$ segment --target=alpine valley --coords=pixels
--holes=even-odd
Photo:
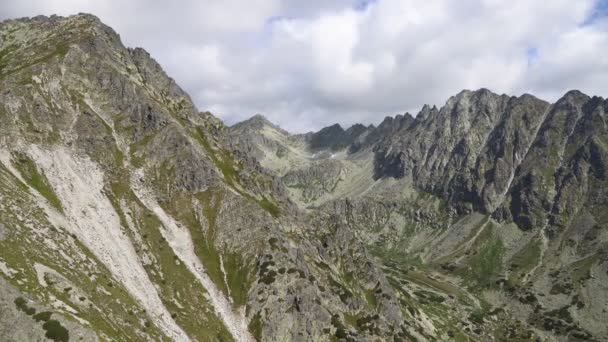
[[[388,117],[378,126],[355,125],[345,130],[339,124],[306,134],[290,134],[259,115],[229,128],[209,112],[199,112],[190,99],[145,50],[126,48],[116,33],[90,14],[8,20],[0,23],[0,341],[604,341],[608,341],[608,100],[571,90],[553,104],[527,94],[517,97],[496,94],[486,89],[459,92],[439,108],[426,106],[415,116],[407,114]]]

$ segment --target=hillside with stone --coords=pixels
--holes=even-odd
[[[608,341],[608,128],[607,123],[608,101],[572,90],[552,104],[527,94],[518,97],[495,94],[488,90],[463,91],[449,99],[441,108],[426,106],[418,113],[388,117],[378,125],[331,126],[305,134],[291,134],[259,115],[229,127],[211,113],[199,111],[190,98],[144,49],[124,47],[118,34],[91,14],[11,19],[0,23],[0,341],[575,341]]]

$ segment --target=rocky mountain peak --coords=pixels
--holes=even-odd
[[[587,102],[590,98],[589,96],[585,94],[578,90],[571,90],[566,93],[556,102],[555,106],[563,106],[572,105],[577,106],[581,104],[582,103]]]
[[[431,106],[427,104],[425,104],[420,111],[416,116],[415,118],[417,122],[422,122],[432,117],[435,117],[439,112],[439,111],[436,106]]]
[[[323,128],[319,131],[311,134],[309,138],[309,142],[311,149],[316,150],[337,148],[342,145],[342,142],[346,134],[345,130],[338,124],[333,124],[333,125]]]
[[[250,125],[255,126],[274,126],[274,124],[269,121],[264,115],[258,113],[251,117],[250,119],[246,120]]]
[[[270,128],[279,132],[283,135],[288,136],[289,133],[277,125],[268,120],[264,115],[260,114],[256,114],[248,119],[240,122],[233,125],[233,129],[238,130],[250,130],[253,132],[258,132],[266,128]]]

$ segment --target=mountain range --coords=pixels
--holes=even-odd
[[[255,341],[608,341],[608,100],[571,90],[553,104],[527,94],[518,97],[496,94],[487,89],[465,90],[449,98],[441,108],[426,106],[418,113],[389,116],[377,126],[357,124],[345,129],[338,124],[305,134],[291,134],[259,115],[229,127],[211,113],[198,111],[191,99],[144,49],[124,47],[118,34],[93,15],[83,14],[6,20],[0,24],[0,340],[5,341]]]

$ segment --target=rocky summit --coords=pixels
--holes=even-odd
[[[306,134],[291,134],[258,115],[229,128],[210,113],[198,111],[190,98],[145,50],[126,48],[117,33],[90,14],[8,20],[0,23],[0,341],[608,341],[608,100],[571,91],[552,104],[527,94],[519,97],[495,94],[488,90],[462,91],[439,108],[426,106],[417,114],[388,117],[379,125],[332,126]]]

